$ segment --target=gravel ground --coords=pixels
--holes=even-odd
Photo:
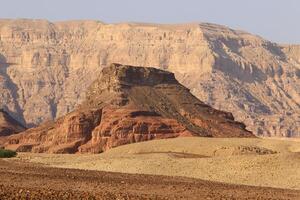
[[[42,165],[14,160],[6,160],[0,159],[0,199],[81,199],[300,199],[300,192],[296,190],[289,190],[269,188],[234,185],[181,177],[174,177],[147,175],[139,175],[107,172],[83,170],[54,168]]]

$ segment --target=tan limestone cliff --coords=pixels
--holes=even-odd
[[[125,24],[107,24],[96,21],[72,21],[52,23],[44,20],[0,20],[0,107],[5,107],[13,117],[30,126],[53,119],[73,110],[76,106],[84,100],[87,87],[95,80],[102,68],[108,64],[114,62],[140,66],[154,66],[174,72],[179,81],[190,89],[193,94],[206,103],[216,108],[232,112],[235,118],[246,123],[247,127],[258,135],[273,136],[300,136],[300,114],[299,47],[275,44],[255,35],[218,25],[202,23],[198,24],[167,25],[131,23]]]

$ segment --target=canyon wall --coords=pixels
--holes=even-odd
[[[112,63],[118,63],[148,67],[153,66],[174,72],[178,80],[190,89],[192,93],[204,102],[218,109],[232,112],[237,121],[243,121],[251,131],[258,135],[296,137],[300,135],[300,47],[296,45],[279,45],[268,41],[260,37],[241,31],[233,30],[223,26],[205,23],[201,24],[165,25],[151,24],[107,24],[97,21],[72,21],[52,23],[44,20],[0,20],[0,106],[6,110],[14,117],[29,127],[57,118],[71,111],[84,100],[87,87],[95,80],[102,68]]]

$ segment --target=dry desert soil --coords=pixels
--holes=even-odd
[[[95,171],[54,168],[42,166],[37,164],[14,161],[0,160],[0,176],[1,180],[0,187],[0,199],[299,199],[299,191],[295,190],[279,189],[263,187],[255,187],[238,185],[234,185],[194,179],[189,178],[130,174]]]
[[[17,158],[0,160],[0,199],[300,199],[300,145],[299,140],[254,139],[196,138],[177,138],[173,139],[151,141],[121,146],[110,150],[104,153],[95,155],[69,155],[37,154],[21,153]]]

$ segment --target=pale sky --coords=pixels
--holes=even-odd
[[[46,19],[52,21],[56,21],[76,19],[93,19],[102,21],[107,23],[130,22],[176,23],[197,22],[210,22],[225,25],[235,29],[241,29],[261,36],[272,41],[282,43],[295,43],[300,44],[300,0],[0,0],[1,6],[0,18],[23,18]]]

